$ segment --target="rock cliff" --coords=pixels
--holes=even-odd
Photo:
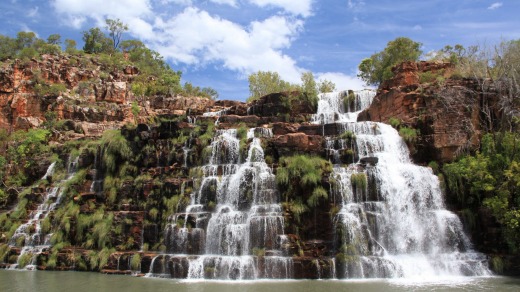
[[[402,124],[419,130],[418,140],[411,144],[413,157],[416,162],[426,164],[431,161],[448,162],[453,161],[458,154],[477,150],[482,131],[486,130],[486,124],[490,115],[498,116],[497,103],[497,95],[486,80],[482,80],[459,78],[453,75],[453,66],[449,63],[421,62],[404,62],[393,69],[394,77],[381,85],[371,106],[359,116],[359,120],[367,120],[388,123],[394,118]]]
[[[352,136],[338,138],[339,124],[314,125],[310,122],[316,106],[298,99],[298,91],[271,94],[249,104],[241,102],[166,95],[136,97],[131,90],[133,79],[139,75],[139,69],[132,66],[107,71],[95,58],[43,55],[41,59],[23,63],[16,61],[4,66],[0,74],[0,128],[11,130],[46,127],[50,119],[70,121],[74,133],[67,135],[60,131],[54,135],[59,172],[48,177],[43,169],[33,176],[33,184],[4,208],[3,226],[0,252],[6,268],[18,264],[25,256],[23,246],[30,243],[29,237],[50,238],[50,243],[61,248],[46,248],[33,260],[37,269],[62,270],[89,270],[120,274],[145,274],[149,272],[179,278],[187,278],[189,257],[171,257],[167,252],[181,249],[171,235],[182,230],[189,242],[183,246],[185,254],[201,255],[202,240],[195,224],[207,225],[208,213],[214,211],[218,191],[216,183],[202,184],[208,170],[200,168],[212,159],[228,158],[231,154],[217,147],[209,147],[218,131],[236,128],[237,145],[232,145],[242,158],[246,157],[255,137],[259,137],[266,165],[276,176],[290,164],[288,157],[303,155],[302,161],[320,169],[318,177],[312,178],[317,190],[331,190],[331,159],[337,159],[339,164],[350,164],[357,155]],[[442,63],[406,63],[395,68],[395,77],[381,86],[372,104],[358,119],[386,122],[393,118],[403,124],[420,130],[413,156],[420,163],[452,161],[459,151],[476,148],[482,127],[481,119],[483,94],[477,94],[480,85],[471,80],[449,78],[450,65]],[[262,277],[269,275],[269,258],[278,256],[281,251],[291,259],[293,278],[334,278],[335,258],[348,262],[351,258],[341,254],[333,218],[337,214],[342,195],[330,195],[314,198],[314,190],[303,186],[300,176],[292,177],[286,185],[294,188],[292,194],[271,185],[264,191],[263,196],[285,196],[279,212],[285,221],[283,239],[266,243],[270,248],[253,250]],[[379,200],[374,180],[365,178],[366,197],[375,201]],[[56,208],[32,221],[29,214],[36,213],[40,205],[57,202]],[[327,153],[326,142],[340,143],[351,142],[341,153]],[[194,190],[204,194],[205,201],[191,212],[186,208],[192,203]],[[356,167],[361,171],[378,163],[377,159],[369,156]],[[251,194],[246,192],[238,199],[240,208],[249,207]],[[427,71],[443,78],[442,82],[422,82]],[[221,165],[211,169],[220,180],[225,176],[228,169]],[[67,189],[64,195],[49,196],[50,190],[57,187]],[[25,224],[28,237],[16,235],[16,229]],[[202,273],[211,278],[215,271],[209,268]],[[67,140],[76,140],[77,144],[67,145]],[[138,114],[131,108],[138,104]],[[247,133],[250,128],[256,128],[252,134]],[[224,141],[227,148],[232,141]]]

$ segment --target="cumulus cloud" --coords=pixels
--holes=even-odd
[[[159,51],[162,55],[176,62],[180,62],[192,65],[198,65],[214,62],[221,62],[225,68],[247,74],[261,70],[269,70],[279,72],[281,76],[292,82],[299,80],[300,70],[293,59],[283,54],[282,49],[289,47],[293,39],[298,34],[304,23],[300,20],[290,20],[282,16],[276,15],[262,21],[254,21],[247,27],[243,27],[237,24],[193,7],[189,7],[175,17],[165,20],[158,18],[154,25],[156,32],[149,41],[155,49]]]
[[[88,17],[96,20],[99,24],[104,25],[104,18],[119,18],[127,22],[133,19],[141,18],[152,14],[151,6],[149,0],[126,0],[123,6],[119,0],[91,0],[87,1],[81,0],[53,0],[52,4],[57,12],[66,15],[68,23],[75,27],[81,26]]]
[[[325,73],[317,73],[316,76],[318,80],[329,80],[336,84],[336,90],[340,91],[345,90],[360,90],[366,88],[365,83],[356,76],[353,76],[338,72],[327,72]]]
[[[499,8],[504,5],[503,4],[502,2],[496,2],[492,4],[486,9],[493,10],[494,10]]]
[[[151,0],[127,0],[123,6],[119,0],[53,0],[54,9],[65,17],[70,25],[79,29],[86,21],[93,20],[103,27],[105,18],[119,18],[128,25],[130,34],[144,42],[171,62],[196,68],[215,64],[244,76],[261,70],[278,72],[284,80],[299,84],[301,73],[305,71],[286,52],[303,29],[305,17],[311,15],[312,0],[293,1],[289,0],[246,0],[251,4],[261,7],[274,7],[283,10],[287,13],[277,13],[263,20],[255,20],[245,25],[236,23],[220,16],[211,14],[205,10],[195,7],[192,0],[161,0],[158,5],[175,5],[183,10],[175,12],[162,6],[162,13],[154,13]],[[362,83],[357,78],[340,73],[320,73],[319,77],[331,80],[339,86],[343,84],[349,88],[357,89],[362,88]],[[236,6],[246,1],[233,0],[208,0],[213,3]]]
[[[236,0],[211,0],[209,1],[217,4],[225,4],[235,7],[237,6],[237,4]]]

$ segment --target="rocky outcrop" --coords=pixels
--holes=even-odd
[[[479,146],[479,140],[483,127],[482,114],[494,107],[492,94],[483,92],[483,81],[468,79],[451,78],[452,65],[448,63],[415,62],[406,62],[393,69],[394,77],[382,84],[371,106],[359,115],[358,121],[368,120],[387,123],[393,119],[399,121],[403,125],[420,130],[415,144],[411,144],[413,158],[419,163],[427,163],[431,161],[451,162],[461,151],[474,150]],[[432,82],[424,81],[425,77],[435,76]],[[485,98],[488,102],[483,102]]]
[[[5,62],[0,70],[0,128],[7,129],[25,129],[39,127],[49,118],[46,113],[55,112],[57,120],[68,119],[78,123],[93,124],[103,124],[97,129],[83,133],[90,136],[97,135],[107,128],[119,128],[125,123],[138,121],[145,122],[151,117],[163,115],[201,115],[215,105],[215,101],[206,98],[165,95],[157,96],[135,97],[131,90],[132,81],[139,75],[139,69],[133,66],[126,66],[116,70],[106,67],[95,57],[56,55],[42,55],[40,60],[33,59],[29,61],[16,60],[12,62]],[[235,113],[244,114],[247,110],[242,103],[220,103],[234,109]],[[135,117],[132,108],[132,103],[136,103],[139,107],[139,114]],[[92,128],[92,125],[88,125],[82,128]]]

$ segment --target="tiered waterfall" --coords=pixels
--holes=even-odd
[[[445,208],[438,178],[432,172],[430,168],[415,165],[410,161],[408,148],[396,130],[390,126],[382,123],[356,121],[359,112],[369,106],[374,95],[372,91],[362,91],[353,96],[346,93],[332,93],[321,95],[317,113],[314,117],[314,123],[325,125],[335,123],[338,130],[336,138],[327,138],[327,146],[331,159],[335,164],[331,177],[332,185],[332,197],[341,199],[341,208],[335,217],[336,243],[336,275],[340,278],[377,278],[398,277],[431,279],[436,277],[453,276],[479,276],[489,274],[484,256],[472,250],[471,244],[464,232],[459,218]],[[345,166],[338,162],[338,155],[348,149],[352,154],[352,163]]]

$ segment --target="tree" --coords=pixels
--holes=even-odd
[[[123,33],[128,30],[128,26],[125,24],[119,19],[114,20],[112,19],[107,19],[105,20],[106,24],[106,28],[111,32],[109,34],[112,39],[113,43],[113,47],[116,51],[119,46],[122,36]]]
[[[50,44],[55,45],[59,45],[61,42],[61,36],[58,34],[51,34],[47,39],[47,43]]]
[[[4,60],[10,58],[11,58],[15,55],[16,51],[16,40],[8,36],[0,35],[0,60]]]
[[[391,69],[396,65],[406,61],[417,61],[422,53],[420,49],[422,44],[405,37],[399,37],[394,40],[389,42],[384,50],[378,53],[373,54],[371,57],[363,60],[358,67],[360,73],[357,75],[368,84],[377,85],[390,78],[393,76]]]
[[[318,94],[318,89],[316,81],[315,81],[313,73],[311,71],[307,71],[307,72],[302,73],[301,77],[302,85],[302,92],[306,94],[310,97],[313,98],[317,98]]]
[[[207,96],[212,99],[214,100],[218,98],[219,96],[218,92],[214,89],[210,87],[205,87],[201,89],[201,93],[205,96]]]
[[[318,84],[318,89],[320,93],[324,93],[333,92],[336,90],[336,86],[332,81],[328,80],[321,80]]]
[[[146,46],[141,41],[137,40],[124,40],[119,43],[119,48],[124,52],[130,53],[135,52],[138,50],[146,49]]]
[[[33,45],[37,38],[35,33],[33,32],[28,32],[20,31],[22,32],[18,32],[16,40],[17,50],[21,50],[25,48],[29,48]]]
[[[272,93],[286,91],[293,89],[295,86],[286,81],[282,80],[277,72],[267,71],[259,71],[248,76],[250,95],[248,101],[256,100],[265,95]]]
[[[66,39],[65,42],[65,51],[70,54],[74,54],[78,51],[76,47],[77,44],[75,40],[70,39]]]
[[[104,33],[100,29],[96,27],[97,28],[92,28],[88,31],[83,31],[83,40],[85,43],[83,49],[86,53],[113,53],[113,47],[111,38],[106,37]]]

